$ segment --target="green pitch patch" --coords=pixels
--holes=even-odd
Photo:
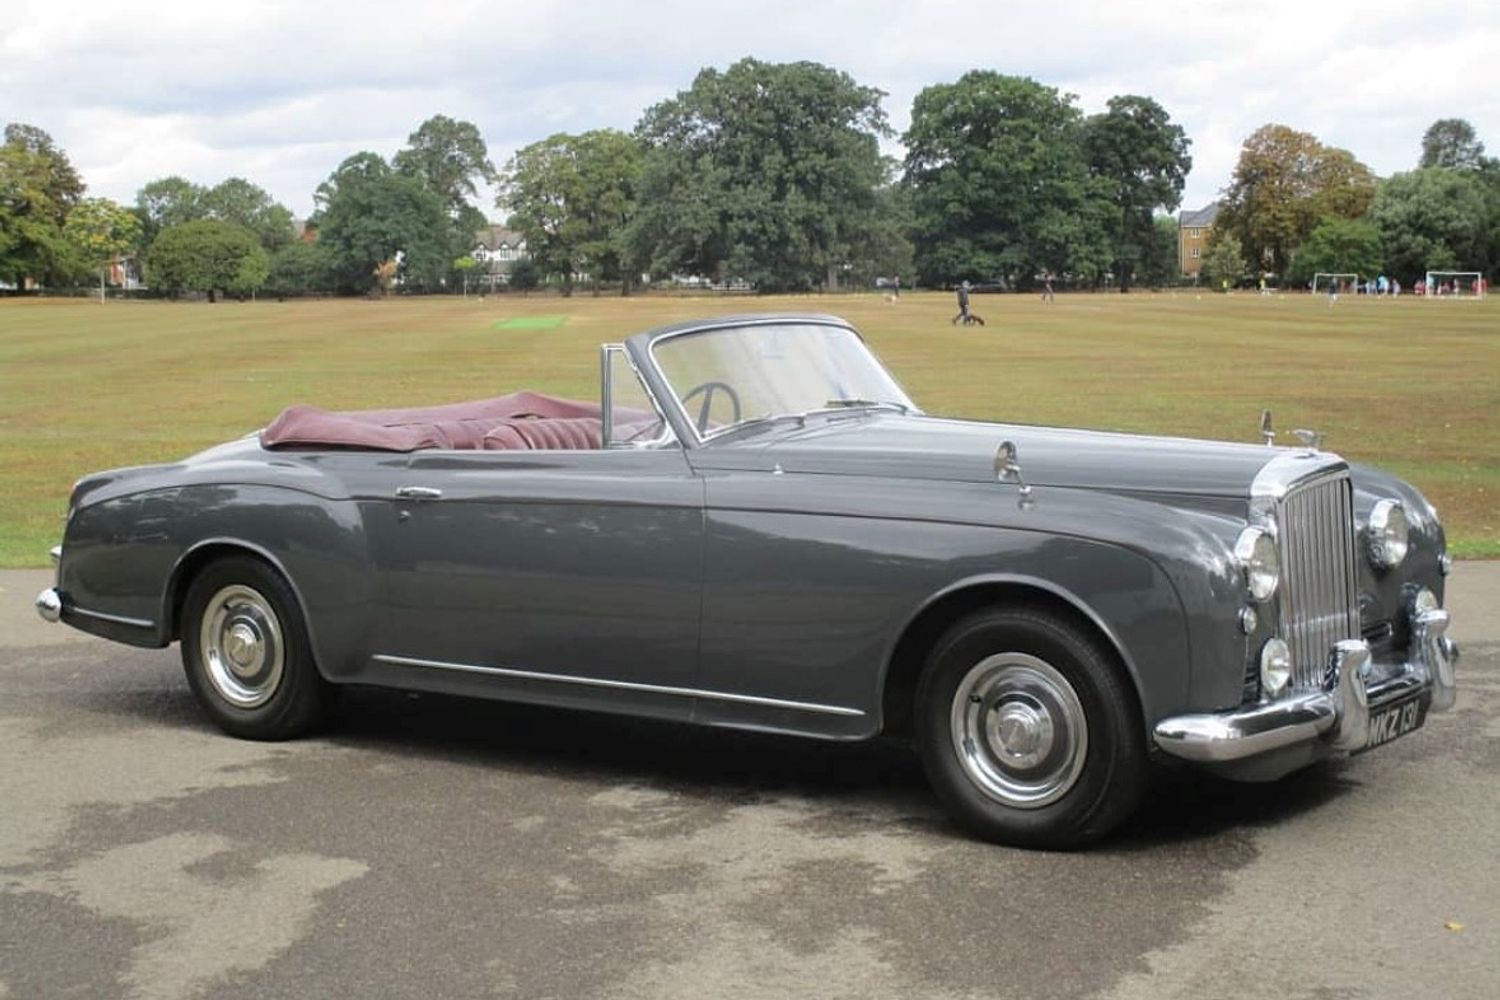
[[[563,326],[569,318],[563,314],[544,314],[513,317],[495,322],[492,326],[492,330],[526,330],[551,329]]]

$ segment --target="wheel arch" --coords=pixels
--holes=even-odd
[[[1133,658],[1115,630],[1077,594],[1051,581],[1029,576],[997,575],[961,581],[931,596],[905,624],[884,666],[881,693],[881,732],[886,735],[910,735],[916,689],[930,649],[940,636],[958,620],[983,608],[1019,604],[1039,605],[1056,611],[1101,641],[1112,652],[1135,697],[1137,713],[1145,724],[1142,682]]]
[[[313,624],[307,603],[294,578],[279,558],[262,546],[238,538],[219,537],[202,540],[189,547],[178,557],[169,576],[163,599],[164,635],[168,641],[181,639],[181,617],[187,593],[193,580],[207,566],[219,559],[231,556],[248,556],[264,563],[278,575],[292,592],[312,649],[317,649],[313,634]]]

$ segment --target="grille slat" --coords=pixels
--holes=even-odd
[[[1331,647],[1340,640],[1358,635],[1358,612],[1354,579],[1354,554],[1351,485],[1347,470],[1296,486],[1280,503],[1280,549],[1283,565],[1279,604],[1283,634],[1294,656],[1293,687],[1298,690],[1314,690],[1323,687]]]

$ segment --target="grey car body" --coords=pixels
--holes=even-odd
[[[44,614],[105,638],[159,648],[185,636],[184,597],[196,573],[226,554],[247,553],[274,569],[294,591],[318,673],[330,684],[368,684],[617,712],[850,741],[910,731],[922,673],[940,635],[976,610],[1020,603],[1048,608],[1106,650],[1124,676],[1146,747],[1238,778],[1271,779],[1320,757],[1363,749],[1372,712],[1399,696],[1441,709],[1451,703],[1456,648],[1446,636],[1444,532],[1431,506],[1411,484],[1321,451],[937,418],[901,407],[841,407],[705,436],[653,353],[671,337],[772,325],[850,328],[831,316],[749,316],[710,320],[641,333],[606,353],[605,391],[624,365],[640,378],[671,429],[654,446],[545,451],[267,449],[252,435],[172,464],[104,472],[79,481],[71,497],[56,586],[38,599]],[[1239,538],[1258,521],[1270,523],[1288,582],[1267,602],[1249,598]],[[1299,629],[1316,653],[1274,700],[1262,688],[1261,661],[1267,641]],[[1368,520],[1378,502],[1401,507],[1408,547],[1396,566],[1371,560]],[[1290,504],[1308,483],[1336,484],[1312,553],[1289,529]],[[1293,622],[1321,567],[1353,586],[1321,595],[1318,622]]]

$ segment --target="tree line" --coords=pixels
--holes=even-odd
[[[173,176],[147,183],[130,208],[90,197],[62,150],[40,128],[12,123],[0,148],[0,282],[55,286],[80,283],[123,254],[137,257],[153,290],[235,294],[364,293],[391,288],[432,292],[464,287],[485,213],[477,205],[482,184],[496,189],[508,224],[525,238],[529,255],[510,275],[517,288],[548,280],[569,294],[580,280],[631,291],[643,275],[739,280],[768,292],[870,285],[878,276],[938,287],[966,280],[1024,289],[1044,278],[1083,287],[1168,283],[1178,278],[1176,211],[1192,161],[1190,139],[1156,100],[1141,95],[1116,95],[1099,114],[1084,114],[1075,96],[1026,78],[979,70],[924,89],[914,99],[909,128],[897,137],[882,106],[885,93],[817,62],[771,63],[745,58],[724,69],[704,68],[687,88],[647,109],[631,132],[609,129],[556,134],[523,147],[498,170],[476,126],[438,114],[421,124],[391,159],[364,150],[345,159],[314,192],[315,211],[299,233],[290,212],[250,181],[232,177],[207,188]],[[1448,119],[1428,131],[1419,168],[1381,181],[1348,152],[1281,125],[1267,125],[1246,140],[1203,269],[1215,281],[1269,274],[1293,281],[1320,269],[1393,274],[1448,267],[1493,271],[1500,262],[1500,171],[1466,122]],[[881,142],[900,138],[905,160],[884,156]]]
[[[1243,146],[1203,261],[1203,275],[1216,284],[1271,278],[1300,288],[1318,273],[1354,273],[1367,278],[1383,274],[1411,287],[1430,270],[1478,271],[1493,279],[1500,268],[1500,160],[1488,156],[1472,125],[1461,118],[1435,121],[1423,135],[1416,168],[1380,179],[1348,151],[1324,145],[1314,135],[1277,124],[1265,125],[1250,136]]]

